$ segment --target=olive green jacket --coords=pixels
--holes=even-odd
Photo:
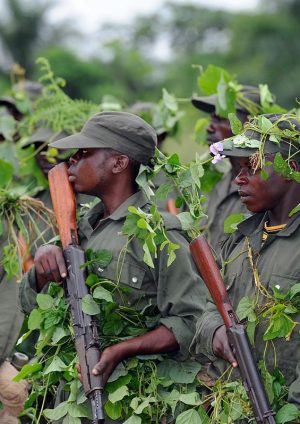
[[[224,234],[224,221],[230,214],[249,213],[246,208],[241,202],[238,192],[238,187],[232,180],[231,170],[228,173],[224,175],[220,181],[216,185],[209,195],[207,205],[206,213],[208,217],[206,222],[204,222],[205,233],[210,244],[217,253],[219,253],[221,249],[221,245],[228,236],[229,235]]]
[[[104,269],[95,266],[93,271],[100,277],[118,281],[131,288],[130,292],[127,297],[128,304],[140,311],[150,303],[157,306],[160,316],[157,325],[162,324],[171,330],[174,334],[180,347],[179,357],[184,358],[188,356],[188,349],[194,334],[196,320],[202,313],[206,296],[206,289],[196,270],[189,251],[189,245],[182,231],[178,218],[165,213],[165,220],[168,236],[173,243],[178,243],[181,247],[176,252],[176,260],[168,268],[167,263],[168,257],[164,248],[155,261],[155,268],[151,268],[144,263],[143,258],[144,253],[140,241],[134,238],[129,245],[124,260],[119,261],[120,253],[127,241],[127,236],[120,234],[123,225],[128,212],[128,206],[133,205],[147,211],[150,205],[141,192],[138,192],[129,198],[111,215],[105,219],[99,220],[103,213],[103,206],[101,202],[92,208],[79,223],[79,233],[82,246],[85,250],[89,248],[95,250],[106,249],[112,252],[113,258],[110,264]],[[35,305],[36,290],[35,271],[33,268],[22,281],[20,295],[20,302],[25,313],[29,313]]]
[[[267,241],[262,245],[263,224],[267,219],[267,214],[255,214],[240,224],[237,230],[227,241],[223,247],[222,252],[223,258],[232,261],[225,266],[224,281],[234,308],[236,308],[242,297],[246,296],[255,299],[256,289],[254,282],[252,269],[249,259],[249,245],[251,248],[253,260],[257,268],[261,283],[271,293],[274,286],[279,285],[284,294],[292,286],[300,281],[300,213],[290,219],[287,227],[276,234],[269,235]],[[228,363],[214,356],[212,348],[212,342],[215,331],[223,322],[212,301],[208,301],[205,313],[198,319],[196,333],[191,346],[191,351],[202,362],[212,361],[208,373],[214,377],[218,376],[228,367]],[[289,401],[293,402],[300,408],[300,341],[299,328],[293,331],[290,341],[286,341],[282,338],[273,340],[277,356],[277,365],[284,375],[286,383],[289,387]],[[255,345],[254,352],[257,360],[262,359],[265,343],[262,338],[267,326],[261,324],[255,334]],[[270,344],[267,350],[266,362],[271,373],[274,366],[274,351]],[[265,304],[267,298],[260,296],[260,303]],[[299,323],[300,313],[292,318]]]
[[[23,315],[18,307],[18,296],[19,282],[18,284],[15,276],[9,280],[2,266],[0,266],[0,364],[11,354],[19,335],[23,320]],[[3,249],[7,242],[7,238],[4,233],[0,238],[0,263],[2,262],[3,256]]]

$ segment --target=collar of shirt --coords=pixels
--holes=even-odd
[[[262,236],[265,222],[269,220],[267,211],[264,213],[259,213],[255,214],[244,221],[238,225],[238,231],[243,235],[249,238],[250,244],[254,252],[254,253],[258,253],[262,246]],[[265,247],[278,237],[288,237],[292,235],[298,228],[300,224],[300,213],[297,213],[289,219],[286,227],[280,231],[274,234],[270,234],[263,246]]]
[[[126,218],[128,211],[129,206],[139,207],[141,208],[150,203],[142,191],[138,191],[123,202],[111,215],[106,218],[99,221],[103,215],[104,211],[104,207],[102,201],[98,203],[90,210],[83,216],[79,223],[79,230],[87,239],[94,230],[96,222],[100,222],[103,223],[109,221],[118,221]]]

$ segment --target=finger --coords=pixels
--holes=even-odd
[[[55,259],[49,257],[44,261],[47,262],[46,273],[47,280],[50,281],[60,282],[61,280],[61,279],[57,265]]]
[[[66,278],[67,274],[67,270],[64,257],[61,250],[60,250],[56,252],[56,261],[58,268],[60,276],[61,280],[62,279]]]
[[[48,277],[49,273],[49,266],[47,261],[43,260],[40,260],[34,263],[35,265],[36,274],[38,281],[42,282],[45,284],[50,281]]]
[[[224,347],[224,357],[227,361],[231,363],[231,364],[235,369],[238,365],[238,364],[235,357],[234,358],[234,354],[229,344],[225,343],[227,344]]]
[[[103,374],[105,369],[108,366],[105,364],[103,364],[100,360],[94,367],[92,371],[93,375],[98,375]]]

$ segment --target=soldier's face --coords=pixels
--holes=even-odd
[[[91,149],[79,149],[69,160],[69,167],[68,171],[69,175],[69,180],[73,185],[75,191],[100,197],[109,192],[111,179],[112,156],[108,154],[108,149]]]
[[[244,203],[248,210],[255,213],[262,212],[273,209],[281,203],[287,191],[287,184],[290,183],[273,170],[273,166],[267,167],[268,179],[263,180],[260,174],[260,169],[254,171],[249,159],[250,158],[245,157],[243,158],[236,158],[239,163],[239,172],[234,181],[239,187],[238,191],[240,196],[241,202]],[[272,160],[271,156],[268,160]]]
[[[232,136],[234,134],[232,134],[230,125],[229,120],[216,116],[218,115],[212,114],[211,117],[211,121],[207,129],[207,141],[209,145],[223,140]]]

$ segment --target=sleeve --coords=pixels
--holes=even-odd
[[[37,306],[36,299],[37,293],[38,295],[37,289],[35,268],[34,266],[24,275],[20,284],[19,293],[19,306],[23,313],[28,314]],[[42,291],[43,292],[47,289],[47,284]]]
[[[157,304],[161,314],[160,323],[165,326],[173,332],[180,347],[177,358],[184,361],[189,355],[189,349],[195,330],[196,320],[200,317],[204,310],[207,291],[205,286],[197,271],[189,250],[189,244],[183,235],[178,231],[169,231],[168,236],[172,242],[180,245],[180,249],[176,250],[176,259],[168,268],[167,264],[168,256],[165,249],[160,253],[158,271],[158,283]]]
[[[190,353],[201,362],[207,362],[207,358],[208,360],[213,361],[217,359],[213,352],[212,345],[213,337],[217,329],[224,324],[222,319],[214,303],[213,303],[211,299],[207,301],[206,309],[200,318],[198,318],[196,325],[196,329],[190,348]]]
[[[295,404],[299,410],[300,406],[300,364],[298,363],[296,367],[296,378],[289,387],[288,396],[288,401]]]

